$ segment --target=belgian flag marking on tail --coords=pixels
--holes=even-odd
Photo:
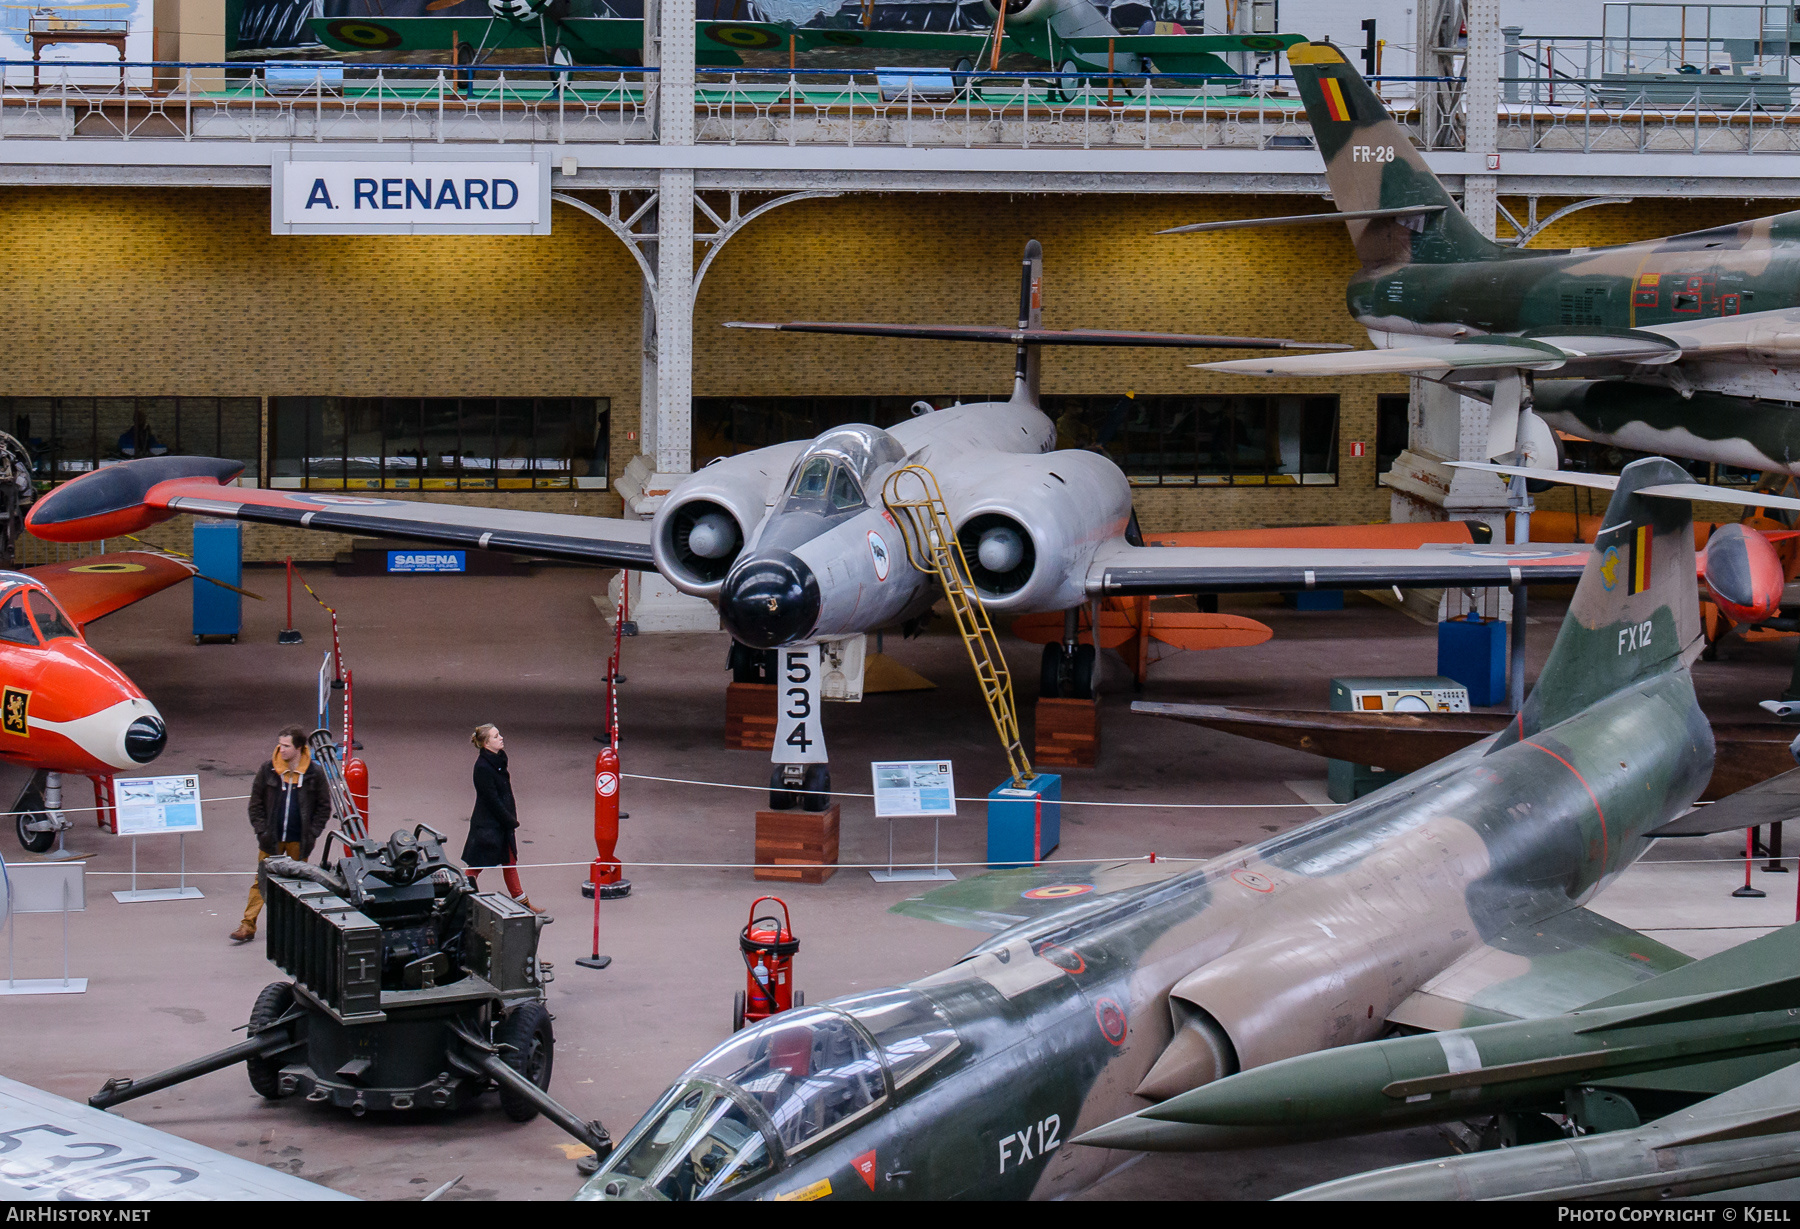
[[[1648,524],[1637,525],[1633,545],[1628,593],[1634,595],[1649,589],[1651,583],[1652,529]]]
[[[1326,108],[1332,120],[1338,122],[1350,122],[1353,117],[1337,79],[1322,75],[1319,82]]]

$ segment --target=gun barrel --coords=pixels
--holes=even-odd
[[[104,1109],[137,1098],[251,1058],[271,1056],[295,1045],[287,1027],[254,1036],[224,1049],[137,1080],[121,1076],[110,1079],[88,1102],[93,1108]]]
[[[577,1140],[594,1149],[597,1156],[604,1161],[613,1148],[610,1135],[599,1121],[583,1121],[508,1064],[496,1053],[465,1047],[465,1059],[497,1083],[534,1103],[543,1115]]]

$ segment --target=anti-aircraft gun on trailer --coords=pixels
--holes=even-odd
[[[501,894],[480,894],[442,852],[442,835],[422,824],[381,841],[328,834],[347,850],[332,869],[278,856],[264,861],[260,873],[268,915],[267,957],[294,980],[269,984],[257,997],[243,1042],[143,1079],[111,1078],[88,1103],[101,1110],[242,1061],[255,1091],[272,1101],[296,1095],[352,1111],[462,1108],[497,1086],[503,1111],[514,1121],[525,1122],[541,1113],[605,1159],[613,1145],[601,1122],[581,1120],[548,1095],[554,1056],[553,1018],[544,999],[553,968],[537,956],[543,919]]]

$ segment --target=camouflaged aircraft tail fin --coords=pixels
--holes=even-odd
[[[1516,723],[1497,741],[1501,746],[1564,721],[1612,695],[1647,678],[1683,667],[1700,633],[1691,501],[1639,494],[1641,488],[1683,483],[1690,475],[1669,460],[1653,456],[1630,463],[1621,474],[1550,656]]]
[[[1436,211],[1393,217],[1347,220],[1349,232],[1365,270],[1415,263],[1441,264],[1510,258],[1515,252],[1483,237],[1465,217],[1402,129],[1338,48],[1329,42],[1310,42],[1289,47],[1288,58],[1323,160],[1336,208],[1347,213],[1401,209],[1412,206],[1442,206]]]

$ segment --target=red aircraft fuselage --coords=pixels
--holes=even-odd
[[[37,580],[23,573],[0,571],[0,760],[36,769],[94,777],[142,768],[160,754],[166,741],[166,727],[156,708],[119,668],[89,645],[76,625]]]

